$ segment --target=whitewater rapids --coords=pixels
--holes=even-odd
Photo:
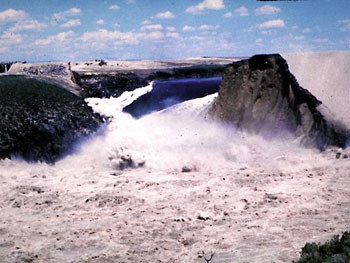
[[[100,136],[76,146],[76,152],[53,165],[40,163],[30,164],[20,160],[0,160],[0,256],[6,262],[30,260],[42,262],[205,262],[203,257],[215,252],[212,262],[290,262],[298,258],[302,246],[309,241],[324,241],[333,235],[348,230],[350,207],[349,150],[331,149],[323,153],[316,150],[301,148],[294,138],[277,138],[266,140],[258,136],[236,131],[205,118],[206,113],[216,94],[179,104],[168,109],[145,116],[137,120],[121,110],[126,106],[152,89],[152,85],[109,99],[89,99],[87,103],[111,121]],[[310,60],[303,60],[304,71],[296,67],[305,56],[286,55],[291,70],[303,87],[308,89],[322,100],[330,100],[327,106],[334,115],[340,107],[343,114],[337,117],[343,121],[348,119],[349,106],[343,103],[334,103],[327,97],[325,85],[344,79],[336,94],[343,94],[349,82],[340,72],[337,78],[326,69],[318,74],[332,74],[329,81],[317,86],[323,88],[309,88],[301,73],[312,68],[311,62],[317,57],[320,63],[326,54],[309,55]],[[350,56],[347,52],[345,58],[344,63],[350,63]],[[332,61],[339,58],[338,52]]]

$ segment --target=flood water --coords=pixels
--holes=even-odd
[[[193,79],[187,79],[163,81],[154,81],[152,90],[139,98],[129,105],[124,108],[124,112],[130,113],[133,117],[138,118],[155,111],[159,111],[167,108],[173,105],[189,100],[206,96],[218,92],[222,78],[220,77],[213,78]]]

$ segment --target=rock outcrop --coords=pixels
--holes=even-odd
[[[53,163],[70,151],[74,143],[96,131],[102,122],[101,117],[93,112],[91,108],[85,103],[83,99],[58,86],[23,76],[1,76],[0,81],[0,159],[18,156],[29,161],[43,161],[49,163]]]
[[[147,86],[148,82],[144,79],[131,72],[127,73],[121,73],[99,74],[88,74],[73,72],[74,77],[75,81],[81,88],[81,96],[85,98],[91,97],[106,98],[113,97],[117,97],[121,95],[124,91],[131,91],[137,88]]]
[[[238,128],[261,134],[270,137],[286,133],[291,133],[300,138],[303,145],[307,146],[316,147],[322,150],[329,145],[333,145],[343,147],[346,142],[345,136],[338,132],[324,117],[318,109],[321,102],[305,89],[301,88],[296,79],[290,72],[286,61],[278,54],[272,55],[256,55],[247,60],[232,63],[225,69],[218,96],[213,105],[210,111],[211,115],[224,121],[224,122],[231,123]]]

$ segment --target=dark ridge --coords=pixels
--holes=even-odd
[[[227,65],[208,64],[210,65],[197,65],[186,67],[180,67],[162,71],[157,71],[151,74],[150,75],[147,79],[148,80],[172,80],[177,79],[200,78],[204,78],[221,77],[222,74],[224,70]]]
[[[154,81],[152,91],[142,96],[126,107],[124,108],[124,112],[130,113],[133,117],[137,118],[155,111],[159,111],[181,102],[189,100],[206,96],[217,92],[219,88],[221,82],[221,78],[219,76],[218,78],[198,79],[185,79],[181,80],[159,81]]]
[[[49,163],[53,163],[61,158],[71,150],[74,143],[96,132],[102,122],[101,117],[93,112],[83,99],[58,86],[23,76],[0,76],[0,83],[0,159],[9,158],[14,156],[18,156],[28,161],[41,161]]]
[[[81,95],[83,98],[94,97],[103,98],[116,97],[120,96],[124,91],[131,91],[137,88],[143,87],[147,85],[149,81],[147,81],[133,73],[125,73],[103,74],[96,74],[88,75],[83,73],[73,72],[75,82],[82,88]]]

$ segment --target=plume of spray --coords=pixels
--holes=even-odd
[[[314,167],[328,165],[330,161],[315,150],[302,148],[293,137],[283,136],[267,139],[260,136],[236,130],[231,126],[216,122],[208,118],[208,111],[217,94],[210,95],[203,98],[187,101],[164,110],[147,115],[139,119],[135,119],[130,115],[122,111],[124,107],[128,105],[141,96],[152,90],[152,82],[149,86],[124,93],[119,97],[106,99],[90,98],[86,100],[93,109],[107,118],[109,122],[103,133],[83,143],[75,153],[68,156],[58,162],[53,167],[46,164],[30,164],[17,160],[9,160],[1,161],[1,166],[10,173],[16,172],[46,173],[51,175],[56,173],[65,174],[69,177],[80,174],[87,176],[105,171],[133,168],[147,169],[153,171],[176,172],[197,171],[202,172],[207,171],[216,173],[224,169],[244,169],[248,168],[291,172]]]
[[[217,94],[210,95],[206,97],[185,102],[171,107],[165,110],[153,113],[136,120],[126,113],[122,112],[122,108],[140,96],[152,90],[152,85],[132,92],[123,93],[122,97],[107,99],[88,99],[88,103],[98,112],[108,117],[111,121],[106,135],[98,145],[104,145],[103,149],[99,151],[109,163],[107,165],[115,169],[120,169],[145,166],[149,169],[171,171],[191,171],[216,170],[224,168],[258,167],[265,169],[276,169],[291,170],[308,168],[314,165],[315,154],[319,154],[316,150],[301,148],[298,143],[293,137],[285,135],[267,140],[258,135],[249,134],[235,129],[231,126],[212,121],[207,116],[207,112]]]

